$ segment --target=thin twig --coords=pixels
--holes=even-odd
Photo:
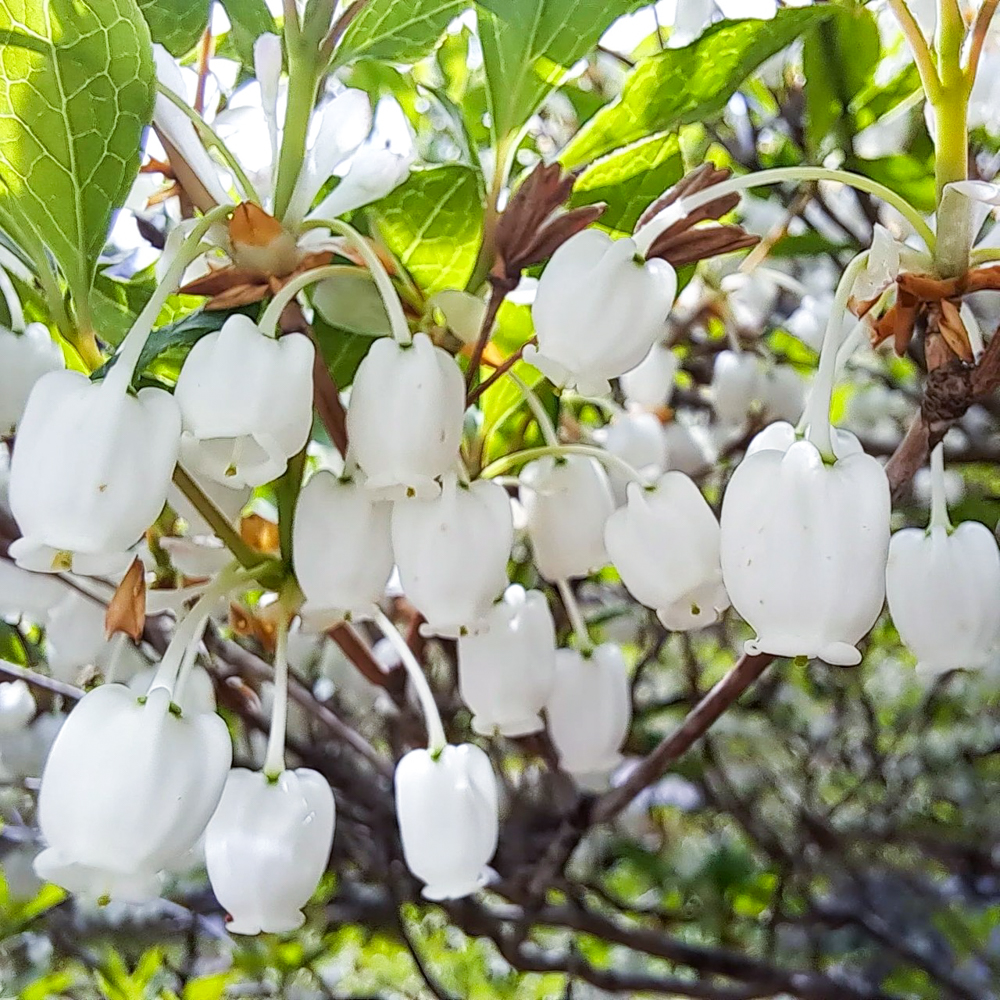
[[[15,680],[21,680],[29,685],[64,697],[74,701],[80,700],[86,694],[81,688],[35,672],[29,669],[5,660],[0,660],[0,674]]]

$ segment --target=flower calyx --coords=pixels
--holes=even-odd
[[[703,260],[755,246],[761,239],[749,233],[739,225],[718,223],[719,219],[735,209],[741,198],[737,192],[719,198],[697,209],[675,222],[656,237],[645,256],[666,260],[674,269]],[[663,195],[647,208],[636,224],[636,232],[666,208],[683,198],[694,195],[728,179],[731,172],[727,169],[720,169],[709,163],[705,163],[686,175]],[[713,224],[700,226],[705,221]]]
[[[902,357],[908,348],[920,320],[926,321],[928,331],[928,368],[934,368],[955,359],[971,364],[974,360],[974,350],[962,311],[962,303],[965,295],[984,290],[1000,290],[1000,265],[973,269],[955,278],[942,279],[924,273],[902,272],[895,280],[895,297],[891,304],[871,325],[871,343],[874,348],[891,339],[896,353]],[[851,302],[851,311],[860,318],[868,315],[882,298],[882,293],[877,298]],[[930,347],[933,334],[940,334],[939,343]]]
[[[586,228],[600,217],[606,206],[600,203],[559,211],[569,198],[574,184],[573,175],[564,172],[558,162],[547,165],[539,164],[528,176],[513,195],[497,223],[495,234],[496,261],[488,278],[497,291],[506,294],[518,284],[522,270],[549,258],[567,239]]]

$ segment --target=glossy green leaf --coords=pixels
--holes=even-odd
[[[854,99],[871,81],[881,55],[881,44],[877,20],[870,10],[852,4],[836,8],[834,15],[806,37],[803,48],[803,66],[806,79],[806,136],[812,148],[816,150],[833,130],[849,122]]]
[[[639,62],[626,79],[620,97],[596,114],[573,138],[559,157],[566,167],[574,167],[647,136],[709,117],[722,109],[744,80],[761,64],[831,16],[832,10],[824,7],[782,8],[772,20],[722,21],[708,29],[701,37],[685,48],[666,50]]]
[[[256,40],[261,34],[277,32],[274,20],[264,0],[220,0],[231,23],[230,40],[238,55],[245,65],[253,66],[253,47]]]
[[[584,171],[575,183],[571,200],[572,208],[604,201],[607,207],[598,224],[611,230],[630,234],[642,213],[656,198],[680,179],[684,171],[683,161],[676,135],[654,137],[598,160]]]
[[[606,29],[620,16],[642,5],[636,0],[488,0],[479,4],[479,31],[487,80],[491,126],[495,141],[517,133],[537,109],[547,94],[562,81],[566,71],[593,49]]]
[[[407,269],[418,286],[427,294],[448,288],[463,288],[474,268],[484,220],[479,173],[467,166],[450,165],[413,173],[406,182],[373,207],[374,220],[385,243]]]
[[[328,323],[318,312],[313,319],[313,330],[320,348],[320,352],[335,383],[340,388],[345,388],[351,384],[358,367],[373,343],[373,337],[361,334]]]
[[[400,63],[416,62],[433,50],[450,22],[469,6],[468,0],[370,0],[345,33],[334,57],[334,65],[343,65],[362,57]]]
[[[78,302],[86,298],[114,211],[124,202],[138,169],[142,132],[151,117],[155,82],[148,29],[134,0],[0,0],[0,34],[5,40],[0,56],[0,206],[15,218],[21,235],[46,246],[59,264]]]
[[[208,22],[212,0],[137,0],[140,9],[149,27],[152,40],[160,44],[176,57],[183,56],[192,50],[204,32]]]

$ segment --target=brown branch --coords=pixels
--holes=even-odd
[[[537,345],[537,338],[533,336],[513,354],[497,367],[491,375],[470,392],[467,401],[467,406],[471,406],[481,395],[511,369],[522,357],[525,347],[532,345]]]
[[[76,701],[80,700],[86,694],[81,688],[38,673],[7,661],[0,661],[0,676],[8,677],[14,680],[22,680],[30,686]]]
[[[589,818],[591,823],[604,823],[614,818],[642,791],[661,777],[673,763],[686,753],[692,746],[766,669],[775,658],[768,654],[752,655],[744,654],[732,669],[693,709],[674,732],[665,737],[652,753],[637,766],[623,783],[600,796],[591,808]]]
[[[506,296],[506,289],[503,285],[496,283],[491,283],[491,292],[487,305],[479,335],[473,349],[466,375],[466,389],[468,393],[474,379],[478,373],[484,352],[490,338],[500,308]]]
[[[320,724],[340,740],[348,745],[375,767],[378,772],[387,777],[391,777],[393,770],[392,764],[378,753],[361,735],[348,726],[328,708],[316,701],[309,689],[290,676],[288,688],[289,698],[299,704]],[[222,676],[243,676],[258,681],[273,681],[274,673],[273,668],[259,657],[232,641],[223,639],[213,624],[206,629],[204,640],[206,647],[229,668]]]

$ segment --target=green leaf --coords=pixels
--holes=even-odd
[[[151,118],[155,80],[148,29],[134,0],[0,0],[0,36],[6,40],[0,60],[0,207],[16,218],[23,237],[45,245],[59,264],[79,307],[84,305],[113,213],[124,201],[137,173],[142,133]]]
[[[334,66],[341,66],[361,57],[400,63],[415,63],[432,51],[449,23],[469,6],[469,0],[408,0],[404,3],[397,0],[371,0],[347,30],[334,56]]]
[[[687,48],[669,49],[640,61],[626,79],[620,97],[596,114],[573,138],[558,158],[566,167],[573,167],[590,162],[598,156],[655,133],[671,130],[682,124],[702,120],[720,112],[745,79],[761,64],[834,13],[824,6],[780,9],[772,20],[726,20],[712,26]]]
[[[220,0],[231,23],[229,38],[243,63],[249,66],[253,66],[253,47],[257,38],[266,33],[276,33],[277,29],[273,18],[264,0]]]
[[[488,89],[491,126],[495,143],[519,132],[550,91],[561,83],[567,70],[594,48],[606,29],[619,17],[643,5],[640,0],[484,0],[480,0],[478,22]]]
[[[902,196],[920,212],[933,212],[936,204],[936,187],[933,154],[925,157],[909,154],[897,154],[873,159],[853,159],[852,164],[856,170],[888,187]]]
[[[140,9],[149,27],[152,40],[162,45],[175,57],[181,57],[192,50],[204,32],[208,22],[211,4],[211,0],[137,0]]]
[[[803,48],[803,67],[806,79],[806,137],[815,151],[838,125],[850,126],[852,103],[858,94],[870,83],[881,58],[881,43],[877,20],[870,10],[852,4],[836,8],[833,16],[806,37]]]
[[[574,185],[570,206],[576,207],[602,201],[608,205],[598,224],[616,232],[631,234],[640,216],[650,203],[682,177],[684,168],[678,140],[675,135],[654,137],[619,151],[595,162],[582,173]]]
[[[350,331],[329,323],[317,312],[313,320],[313,330],[323,358],[337,387],[341,389],[351,384],[358,367],[373,343],[372,337]]]
[[[463,288],[472,273],[478,251],[483,225],[483,206],[479,174],[469,166],[450,165],[412,173],[407,181],[373,206],[374,220],[385,243],[408,270],[416,284],[427,294],[448,288]]]

